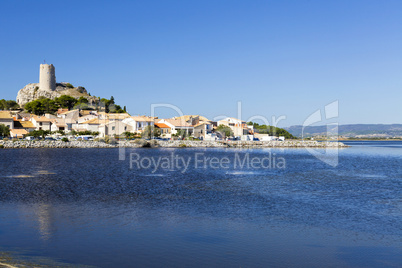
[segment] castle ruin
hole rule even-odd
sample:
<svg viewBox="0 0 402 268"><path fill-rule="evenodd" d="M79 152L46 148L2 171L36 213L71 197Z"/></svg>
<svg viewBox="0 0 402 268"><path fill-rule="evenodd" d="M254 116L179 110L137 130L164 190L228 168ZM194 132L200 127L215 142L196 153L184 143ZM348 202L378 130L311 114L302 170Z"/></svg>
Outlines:
<svg viewBox="0 0 402 268"><path fill-rule="evenodd" d="M46 98L54 99L63 95L68 95L75 98L84 97L88 99L90 104L97 98L89 96L85 88L81 87L74 87L69 83L64 82L56 83L55 68L53 64L40 64L39 83L32 83L28 84L18 92L16 100L18 104L22 107L27 103L32 101L43 97Z"/></svg>
<svg viewBox="0 0 402 268"><path fill-rule="evenodd" d="M39 89L43 90L50 91L55 91L56 87L55 67L51 64L40 64Z"/></svg>

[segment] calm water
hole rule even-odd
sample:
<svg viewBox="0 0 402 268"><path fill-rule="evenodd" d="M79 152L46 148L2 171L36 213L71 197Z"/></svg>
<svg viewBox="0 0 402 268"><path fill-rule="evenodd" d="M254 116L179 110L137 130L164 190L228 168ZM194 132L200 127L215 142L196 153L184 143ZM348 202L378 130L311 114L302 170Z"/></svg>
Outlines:
<svg viewBox="0 0 402 268"><path fill-rule="evenodd" d="M50 266L97 267L402 267L402 142L350 142L354 147L339 150L339 166L332 167L314 157L304 149L260 149L246 150L224 149L128 149L124 152L125 160L119 160L119 149L40 149L0 150L0 251L20 261L32 262ZM221 169L216 162L211 164L208 160L223 161ZM254 166L247 166L247 159L254 162ZM262 159L264 167L257 163Z"/></svg>

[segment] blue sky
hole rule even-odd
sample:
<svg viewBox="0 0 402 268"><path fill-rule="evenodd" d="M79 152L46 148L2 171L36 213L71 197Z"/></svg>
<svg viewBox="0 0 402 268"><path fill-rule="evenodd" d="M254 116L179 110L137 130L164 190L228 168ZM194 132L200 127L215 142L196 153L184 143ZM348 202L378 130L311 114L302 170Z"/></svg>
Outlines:
<svg viewBox="0 0 402 268"><path fill-rule="evenodd" d="M402 123L402 1L176 1L4 1L0 1L0 68L1 98L15 99L18 90L28 83L39 82L39 65L43 60L56 66L56 80L86 87L92 95L107 97L113 95L118 104L126 105L131 114L150 114L151 103L168 103L177 106L186 114L201 114L211 118L222 115L237 117L237 102L242 101L242 120L257 115L266 116L270 122L272 116L287 116L278 126L302 124L309 115L335 100L339 100L339 123ZM157 116L168 117L175 115L170 109L157 109Z"/></svg>

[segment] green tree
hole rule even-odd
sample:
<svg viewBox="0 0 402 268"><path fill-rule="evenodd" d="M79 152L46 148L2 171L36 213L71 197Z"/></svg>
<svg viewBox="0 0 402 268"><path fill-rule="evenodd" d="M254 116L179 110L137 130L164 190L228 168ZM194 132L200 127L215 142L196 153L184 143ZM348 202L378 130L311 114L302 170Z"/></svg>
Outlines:
<svg viewBox="0 0 402 268"><path fill-rule="evenodd" d="M10 100L6 101L6 102L9 110L13 110L20 109L20 107L16 101L12 100Z"/></svg>
<svg viewBox="0 0 402 268"><path fill-rule="evenodd" d="M59 107L58 103L57 103L53 100L46 98L41 98L27 103L24 107L25 110L36 115L42 115L46 113L54 114L58 109Z"/></svg>
<svg viewBox="0 0 402 268"><path fill-rule="evenodd" d="M50 131L46 130L34 130L27 134L27 136L32 136L36 138L40 137L44 138L51 133Z"/></svg>
<svg viewBox="0 0 402 268"><path fill-rule="evenodd" d="M109 100L105 98L101 98L100 101L100 106L103 107L104 107L106 113L109 113L109 106L111 105L110 100Z"/></svg>
<svg viewBox="0 0 402 268"><path fill-rule="evenodd" d="M283 136L287 139L295 139L295 137L287 131L285 129L272 126L262 125L257 124L259 123L251 122L246 123L249 125L253 125L254 131L261 134L267 134L271 136Z"/></svg>
<svg viewBox="0 0 402 268"><path fill-rule="evenodd" d="M74 88L74 87L71 83L67 83L66 86L66 87L70 88Z"/></svg>
<svg viewBox="0 0 402 268"><path fill-rule="evenodd" d="M109 107L109 112L112 113L125 113L125 112L121 107L120 105L111 104Z"/></svg>
<svg viewBox="0 0 402 268"><path fill-rule="evenodd" d="M218 132L223 136L225 137L229 137L233 136L233 132L231 128L229 126L223 125L222 124L218 126L216 130Z"/></svg>
<svg viewBox="0 0 402 268"><path fill-rule="evenodd" d="M84 131L80 131L76 134L81 135L89 135L98 136L99 134L99 132L95 131L96 132L92 131L86 130Z"/></svg>
<svg viewBox="0 0 402 268"><path fill-rule="evenodd" d="M45 113L45 109L40 100L35 100L30 102L29 102L25 104L24 109L30 113L32 113L36 115L43 115Z"/></svg>
<svg viewBox="0 0 402 268"><path fill-rule="evenodd" d="M1 99L0 102L0 110L13 110L20 109L20 107L17 103L16 101L12 100L7 100Z"/></svg>
<svg viewBox="0 0 402 268"><path fill-rule="evenodd" d="M181 137L183 140L188 134L187 130L183 129L178 129L180 130L177 130L175 134L172 135L175 137Z"/></svg>
<svg viewBox="0 0 402 268"><path fill-rule="evenodd" d="M134 138L135 134L136 133L134 133L127 131L122 133L127 139L131 139Z"/></svg>
<svg viewBox="0 0 402 268"><path fill-rule="evenodd" d="M41 101L44 108L45 113L48 113L53 114L59 109L59 105L53 100L47 98L39 100Z"/></svg>
<svg viewBox="0 0 402 268"><path fill-rule="evenodd" d="M65 135L65 131L63 130L58 130L54 132L57 133L58 133L62 135Z"/></svg>
<svg viewBox="0 0 402 268"><path fill-rule="evenodd" d="M154 126L148 126L143 130L142 134L142 138L144 138L148 139L154 137L159 137L161 135L160 130L159 128L155 128Z"/></svg>
<svg viewBox="0 0 402 268"><path fill-rule="evenodd" d="M55 99L55 101L60 107L71 110L78 101L74 98L70 96L66 95L63 95Z"/></svg>
<svg viewBox="0 0 402 268"><path fill-rule="evenodd" d="M77 103L88 103L89 102L88 99L82 96L78 99Z"/></svg>
<svg viewBox="0 0 402 268"><path fill-rule="evenodd" d="M6 101L5 99L1 99L0 102L0 110L7 110L6 107L7 106Z"/></svg>
<svg viewBox="0 0 402 268"><path fill-rule="evenodd" d="M3 124L0 124L0 136L3 137L9 137L10 135L10 131L9 127Z"/></svg>

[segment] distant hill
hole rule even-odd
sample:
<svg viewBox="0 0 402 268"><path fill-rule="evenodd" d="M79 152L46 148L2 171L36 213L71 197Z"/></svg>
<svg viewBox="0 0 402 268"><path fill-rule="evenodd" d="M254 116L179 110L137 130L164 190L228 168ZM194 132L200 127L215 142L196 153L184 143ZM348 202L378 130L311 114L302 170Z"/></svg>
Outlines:
<svg viewBox="0 0 402 268"><path fill-rule="evenodd" d="M350 125L329 126L328 132L334 135L338 129L338 135L349 137L402 137L402 124L348 124ZM307 126L304 130L304 136L307 137L312 136L327 135L327 126L326 125L322 126ZM302 125L298 125L284 128L293 135L298 137L302 136Z"/></svg>

